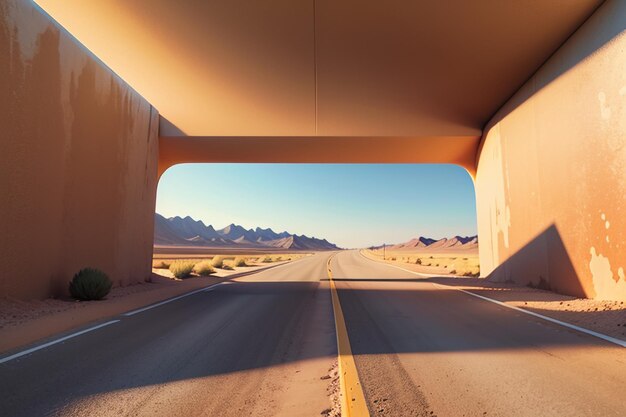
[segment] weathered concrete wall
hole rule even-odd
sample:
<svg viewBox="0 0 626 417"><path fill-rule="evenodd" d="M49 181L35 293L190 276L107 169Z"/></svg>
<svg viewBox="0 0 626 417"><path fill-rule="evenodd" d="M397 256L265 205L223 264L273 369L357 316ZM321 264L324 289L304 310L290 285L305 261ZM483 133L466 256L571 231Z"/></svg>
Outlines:
<svg viewBox="0 0 626 417"><path fill-rule="evenodd" d="M626 1L608 1L563 45L493 118L485 130L477 171L476 184L481 270L495 280L511 280L519 283L546 286L563 293L601 299L626 300L626 93Z"/></svg>
<svg viewBox="0 0 626 417"><path fill-rule="evenodd" d="M73 274L83 266L99 267L108 273L117 285L146 279L150 273L158 151L158 114L152 107L32 3L26 0L3 0L0 4L0 204L0 295L28 298L62 294Z"/></svg>

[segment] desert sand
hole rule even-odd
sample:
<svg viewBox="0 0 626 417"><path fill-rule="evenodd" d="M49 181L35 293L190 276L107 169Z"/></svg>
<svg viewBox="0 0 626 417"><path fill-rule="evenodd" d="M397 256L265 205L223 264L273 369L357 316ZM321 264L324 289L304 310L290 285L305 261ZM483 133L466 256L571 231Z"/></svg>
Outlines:
<svg viewBox="0 0 626 417"><path fill-rule="evenodd" d="M479 266L479 261L477 248L465 249L460 249L450 248L439 250L424 249L420 247L395 249L391 248L384 249L366 250L361 252L368 257L376 260L383 261L423 273L432 274L468 276L478 276L480 271Z"/></svg>

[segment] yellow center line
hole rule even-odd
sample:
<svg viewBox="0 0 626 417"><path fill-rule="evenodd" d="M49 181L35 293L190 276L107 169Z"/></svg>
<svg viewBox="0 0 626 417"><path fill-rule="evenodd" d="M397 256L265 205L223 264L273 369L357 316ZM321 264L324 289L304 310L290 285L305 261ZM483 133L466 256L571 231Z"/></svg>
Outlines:
<svg viewBox="0 0 626 417"><path fill-rule="evenodd" d="M328 259L327 266L327 271L330 284L336 331L338 352L338 359L341 394L341 415L349 417L370 417L369 413L355 363L352 353L344 317L341 307L337 290L332 276L331 265L333 255Z"/></svg>

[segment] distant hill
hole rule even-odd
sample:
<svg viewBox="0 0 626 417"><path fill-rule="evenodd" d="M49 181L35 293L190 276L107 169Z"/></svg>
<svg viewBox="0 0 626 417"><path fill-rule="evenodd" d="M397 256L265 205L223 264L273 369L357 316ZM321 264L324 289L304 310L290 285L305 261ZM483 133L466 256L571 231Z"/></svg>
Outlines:
<svg viewBox="0 0 626 417"><path fill-rule="evenodd" d="M336 245L329 242L325 239L319 239L303 235L299 236L286 232L276 233L271 228L263 229L259 227L255 229L246 229L240 225L232 224L218 230L214 229L212 225L206 225L201 221L197 221L189 216L182 218L178 216L167 218L155 212L155 228L154 245L201 246L227 248L271 248L295 250L335 250L339 249Z"/></svg>
<svg viewBox="0 0 626 417"><path fill-rule="evenodd" d="M391 250L398 250L421 249L427 252L430 251L439 251L443 252L447 250L477 250L478 246L478 236L456 236L452 238L435 239L423 237L414 238L407 242L386 246ZM376 248L383 248L380 246Z"/></svg>

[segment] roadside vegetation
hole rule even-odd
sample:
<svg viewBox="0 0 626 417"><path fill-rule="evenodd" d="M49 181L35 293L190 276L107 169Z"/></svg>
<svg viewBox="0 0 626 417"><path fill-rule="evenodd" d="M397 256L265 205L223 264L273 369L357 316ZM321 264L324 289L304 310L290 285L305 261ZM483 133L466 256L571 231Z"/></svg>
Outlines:
<svg viewBox="0 0 626 417"><path fill-rule="evenodd" d="M186 260L176 260L171 263L169 269L173 276L179 279L190 277L196 263L194 261Z"/></svg>
<svg viewBox="0 0 626 417"><path fill-rule="evenodd" d="M423 268L423 272L429 272L455 275L471 277L478 277L480 273L478 253L432 253L407 250L399 250L393 251L387 250L385 255L385 260L399 262L416 265ZM383 250L368 250L367 252L377 258L383 260Z"/></svg>
<svg viewBox="0 0 626 417"><path fill-rule="evenodd" d="M153 260L152 267L156 269L169 269L170 265L171 265L171 261L163 260Z"/></svg>
<svg viewBox="0 0 626 417"><path fill-rule="evenodd" d="M84 268L75 274L69 285L69 291L72 297L79 300L101 300L109 293L113 283L105 273L95 268Z"/></svg>
<svg viewBox="0 0 626 417"><path fill-rule="evenodd" d="M221 256L214 256L211 261L211 265L215 268L223 268L224 264L224 258Z"/></svg>
<svg viewBox="0 0 626 417"><path fill-rule="evenodd" d="M208 254L204 257L180 259L153 259L152 265L153 271L157 274L171 278L182 279L197 276L208 276L220 273L220 271L235 271L241 268L245 268L259 266L270 263L288 261L301 258L310 255L307 253L295 253L291 254L267 254L245 255L214 255Z"/></svg>
<svg viewBox="0 0 626 417"><path fill-rule="evenodd" d="M236 257L233 262L235 267L244 267L248 266L247 263L247 259L242 257Z"/></svg>
<svg viewBox="0 0 626 417"><path fill-rule="evenodd" d="M214 267L213 267L209 261L201 261L194 266L193 270L197 275L202 276L208 276L215 273L216 272Z"/></svg>

